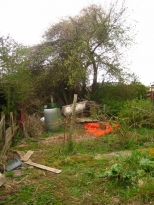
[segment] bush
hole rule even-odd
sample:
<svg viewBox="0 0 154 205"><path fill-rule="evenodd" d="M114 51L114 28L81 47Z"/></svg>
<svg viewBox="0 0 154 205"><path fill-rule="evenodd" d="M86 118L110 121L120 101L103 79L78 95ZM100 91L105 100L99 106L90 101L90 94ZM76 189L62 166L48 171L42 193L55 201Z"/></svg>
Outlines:
<svg viewBox="0 0 154 205"><path fill-rule="evenodd" d="M103 102L100 106L101 109L103 113L107 114L109 116L113 116L111 117L117 116L123 107L125 102L126 101L115 100L109 99L111 100L106 100L104 105ZM105 110L104 108L105 106Z"/></svg>
<svg viewBox="0 0 154 205"><path fill-rule="evenodd" d="M113 83L109 82L104 83L98 84L98 89L90 95L90 99L95 101L99 104L101 105L102 111L103 113L103 110L105 104L107 108L106 110L106 114L113 117L113 115L116 116L118 115L127 100L132 100L136 98L138 98L139 100L140 97L145 98L146 88L145 86L139 83L138 82L129 84L119 83Z"/></svg>
<svg viewBox="0 0 154 205"><path fill-rule="evenodd" d="M110 169L104 172L103 177L107 177L111 179L115 178L123 183L137 183L139 179L143 178L143 177L151 175L152 177L153 175L154 163L153 158L150 158L148 154L145 152L134 151L130 156L121 156L121 158L119 158L119 161L111 166Z"/></svg>
<svg viewBox="0 0 154 205"><path fill-rule="evenodd" d="M153 128L154 126L154 108L152 102L149 100L139 99L141 100L135 99L131 101L127 101L124 105L119 113L119 118L124 119L126 119L122 122L124 122L128 125L132 126L136 128L141 127Z"/></svg>

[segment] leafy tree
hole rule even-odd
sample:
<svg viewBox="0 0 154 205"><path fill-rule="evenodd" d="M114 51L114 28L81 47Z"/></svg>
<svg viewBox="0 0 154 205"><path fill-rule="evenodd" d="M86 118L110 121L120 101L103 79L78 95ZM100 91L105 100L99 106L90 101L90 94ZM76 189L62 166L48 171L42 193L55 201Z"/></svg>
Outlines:
<svg viewBox="0 0 154 205"><path fill-rule="evenodd" d="M28 48L25 47L15 42L11 37L7 36L8 37L1 37L0 40L0 74L1 78L0 85L0 89L7 102L7 106L1 105L1 106L5 112L9 112L14 110L20 107L24 107L27 101L31 96L33 92L32 93L33 90L32 79L30 75L30 71L26 64L26 60L28 55Z"/></svg>
<svg viewBox="0 0 154 205"><path fill-rule="evenodd" d="M119 80L123 79L125 73L123 72L122 65L120 65L121 61L120 61L123 55L122 51L122 47L126 47L133 42L130 33L130 27L127 26L125 15L125 9L123 6L118 12L116 5L112 5L109 10L105 10L100 6L94 5L90 5L90 6L82 10L80 14L77 16L64 19L49 28L46 32L44 36L44 43L49 46L53 47L53 53L50 54L50 65L52 64L57 65L57 69L60 69L57 76L62 76L62 80L65 81L68 86L73 86L78 83L82 83L83 89L86 84L90 74L92 73L93 77L93 81L92 88L94 92L97 87L97 79L99 70L103 70L104 76L114 77Z"/></svg>
<svg viewBox="0 0 154 205"><path fill-rule="evenodd" d="M79 67L77 62L75 60L75 56L70 56L65 60L62 58L58 57L56 53L57 48L51 45L47 42L38 45L31 48L29 61L28 63L31 69L32 75L35 76L35 83L37 84L36 88L36 92L39 96L40 98L44 99L44 101L48 100L48 102L49 102L51 94L54 93L55 97L59 99L60 99L59 105L60 104L65 104L72 103L72 98L74 94L79 92L74 90L75 89L81 90L80 87L80 83L83 78L85 78L85 74L83 69L80 68L80 73L78 68L78 70L71 70L72 62L74 67ZM62 51L63 48L64 50L67 48L62 47L61 50ZM74 60L69 60L69 58L73 59L74 57Z"/></svg>
<svg viewBox="0 0 154 205"><path fill-rule="evenodd" d="M17 45L15 41L9 36L6 37L2 36L0 38L0 75L1 77L5 74L12 71L13 67L12 69L12 64L15 60L16 56L16 52L15 52Z"/></svg>

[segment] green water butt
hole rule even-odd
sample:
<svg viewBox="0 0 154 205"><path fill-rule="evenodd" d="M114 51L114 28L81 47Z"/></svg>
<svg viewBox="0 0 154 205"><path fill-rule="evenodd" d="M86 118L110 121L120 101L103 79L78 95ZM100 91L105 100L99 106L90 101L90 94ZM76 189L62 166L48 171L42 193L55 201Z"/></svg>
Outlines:
<svg viewBox="0 0 154 205"><path fill-rule="evenodd" d="M58 120L60 120L62 116L61 117L61 113L60 108L52 108L50 109L44 109L44 113L45 121L46 131L51 132L52 132L56 131L60 129L60 124L59 126Z"/></svg>

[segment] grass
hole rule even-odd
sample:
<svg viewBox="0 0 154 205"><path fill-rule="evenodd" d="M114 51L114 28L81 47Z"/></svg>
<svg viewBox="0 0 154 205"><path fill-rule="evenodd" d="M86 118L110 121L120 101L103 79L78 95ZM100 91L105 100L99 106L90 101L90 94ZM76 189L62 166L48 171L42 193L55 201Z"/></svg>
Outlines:
<svg viewBox="0 0 154 205"><path fill-rule="evenodd" d="M13 148L22 151L27 151L31 149L35 151L31 158L35 162L62 170L61 174L57 174L43 170L28 167L22 170L23 174L20 180L15 178L12 179L12 175L7 177L7 181L6 186L0 188L0 204L15 205L71 205L69 204L78 205L101 205L120 204L139 205L154 204L154 181L152 168L154 160L154 155L149 155L152 151L153 142L154 136L153 132L143 129L133 130L129 133L125 133L125 137L121 134L112 134L86 141L74 142L74 151L70 154L65 146L61 143L55 145L44 143L41 141L32 142L29 138L25 143L23 147L18 146L20 142ZM131 150L133 154L130 156L123 156L119 157L111 155L103 155L119 151L120 150ZM146 163L147 170L142 162L142 168L139 163L141 159L147 159L141 161ZM140 152L133 151L134 150L147 151L147 153L140 154ZM117 169L116 164L120 165ZM109 174L105 176L105 173L111 173ZM49 136L45 136L46 140ZM113 164L116 167L113 169Z"/></svg>

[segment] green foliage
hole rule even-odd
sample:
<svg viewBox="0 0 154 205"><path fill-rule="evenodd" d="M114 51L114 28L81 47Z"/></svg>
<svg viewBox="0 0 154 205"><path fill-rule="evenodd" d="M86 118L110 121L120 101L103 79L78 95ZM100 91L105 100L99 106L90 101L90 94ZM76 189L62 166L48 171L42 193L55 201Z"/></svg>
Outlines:
<svg viewBox="0 0 154 205"><path fill-rule="evenodd" d="M12 146L16 146L24 137L24 133L22 131L18 131L13 138L13 141Z"/></svg>
<svg viewBox="0 0 154 205"><path fill-rule="evenodd" d="M154 181L153 178L150 177L145 180L142 180L140 181L140 185L138 190L139 196L139 200L142 201L142 204L153 204L152 199L153 201L154 192L154 188L153 190L154 185Z"/></svg>
<svg viewBox="0 0 154 205"><path fill-rule="evenodd" d="M118 115L118 114L121 110L124 105L125 101L119 100L109 99L105 99L107 100L103 100L101 101L106 102L104 103L106 104L101 103L100 108L103 112L103 108L105 104L105 110L104 109L105 114L109 115L107 116L111 116L113 117Z"/></svg>
<svg viewBox="0 0 154 205"><path fill-rule="evenodd" d="M127 101L124 105L119 114L119 119L125 119L123 122L128 125L130 126L137 127L142 127L153 128L154 126L154 108L152 103L150 100L138 99L134 99L131 101Z"/></svg>
<svg viewBox="0 0 154 205"><path fill-rule="evenodd" d="M133 43L133 32L130 33L130 29L124 20L125 19L125 8L121 7L120 9L116 7L116 3L108 10L98 5L93 4L83 9L79 14L74 17L70 17L60 20L58 23L51 25L44 35L44 43L39 45L33 49L35 58L36 59L35 55L40 56L40 60L35 60L33 66L36 72L36 67L43 71L52 72L50 83L52 82L55 85L61 85L66 88L77 88L79 85L83 90L91 73L93 76L93 86L91 87L96 89L98 74L99 69L103 70L104 76L113 77L116 79L121 79L124 77L122 68L120 58L124 55L118 45L122 47L127 47Z"/></svg>
<svg viewBox="0 0 154 205"><path fill-rule="evenodd" d="M5 111L3 112L8 113L17 109L20 107L31 98L33 91L33 81L31 76L30 75L30 71L27 65L27 61L26 61L29 50L29 49L17 43L11 38L9 36L7 37L1 37L0 40L0 52L1 56L0 61L1 66L0 73L1 79L0 86L0 90L2 94L7 102L6 106L2 105L1 108Z"/></svg>
<svg viewBox="0 0 154 205"><path fill-rule="evenodd" d="M112 165L109 170L105 171L103 177L109 177L110 179L115 178L122 183L124 182L126 183L128 182L132 184L133 183L137 183L140 178L147 176L149 176L149 172L150 173L152 177L152 175L154 167L154 163L147 153L143 153L136 151L135 151L129 156L121 156L123 157L119 158L119 162Z"/></svg>
<svg viewBox="0 0 154 205"><path fill-rule="evenodd" d="M143 170L147 172L149 172L154 169L154 161L152 161L147 158L142 158L140 161L140 165Z"/></svg>
<svg viewBox="0 0 154 205"><path fill-rule="evenodd" d="M13 178L14 174L13 171L8 171L10 172L6 172L5 176L9 178Z"/></svg>
<svg viewBox="0 0 154 205"><path fill-rule="evenodd" d="M70 141L68 141L67 146L67 151L68 153L72 153L74 149L74 144L72 140Z"/></svg>
<svg viewBox="0 0 154 205"><path fill-rule="evenodd" d="M0 198L1 204L16 205L25 203L30 204L97 204L104 204L108 205L113 204L136 204L136 200L138 204L150 204L150 202L154 202L153 187L154 184L153 179L154 162L153 158L149 157L146 152L139 152L135 151L129 155L130 151L125 153L125 147L121 145L121 138L119 138L114 134L105 136L98 138L88 138L88 140L79 141L74 142L74 152L68 153L67 148L62 141L63 135L52 133L53 135L48 139L43 139L41 134L41 140L34 141L26 140L24 142L24 147L19 144L15 149L26 151L31 150L35 150L35 151L32 157L32 161L51 167L54 167L62 170L62 173L56 174L43 170L35 168L33 169L30 168L22 169L23 173L23 178L19 180L21 186L13 180L11 182L14 189L13 193L8 189L1 187ZM139 130L140 135L138 140L142 138L147 140L152 147L151 142L152 131L144 128ZM128 137L136 136L137 132L132 131ZM118 149L124 150L124 152L117 152ZM81 126L79 130L81 136ZM77 134L75 129L73 134ZM132 141L137 140L132 137Z"/></svg>
<svg viewBox="0 0 154 205"><path fill-rule="evenodd" d="M0 56L2 83L0 86L4 92L7 102L7 106L2 108L7 112L12 111L18 108L23 108L29 112L33 112L39 108L44 103L48 103L52 92L56 95L54 97L60 101L60 106L72 103L72 97L75 92L81 97L85 97L86 93L86 85L88 85L90 75L93 74L93 84L92 89L96 91L97 85L98 71L103 70L104 76L113 77L120 82L124 77L124 69L121 64L123 56L122 47L127 47L133 43L132 31L125 22L127 19L125 15L126 10L123 6L120 8L115 4L108 9L103 8L99 5L93 4L83 9L79 14L74 17L69 17L61 20L57 23L53 24L45 33L43 42L30 48L25 47L17 43L9 37L0 37ZM110 114L118 113L121 105L119 98L114 108L110 110ZM106 101L100 102L104 104L109 103L109 98ZM112 107L114 103L108 107Z"/></svg>
<svg viewBox="0 0 154 205"><path fill-rule="evenodd" d="M138 82L132 82L128 84L120 82L115 83L109 82L102 82L104 83L99 83L98 86L97 91L96 91L91 94L91 97L94 101L94 99L99 103L106 103L106 99L108 102L110 99L113 100L121 101L132 100L135 98L145 98L146 91L146 87Z"/></svg>
<svg viewBox="0 0 154 205"><path fill-rule="evenodd" d="M90 94L90 98L91 100L95 100L100 106L101 110L110 116L116 116L120 113L123 108L124 110L124 105L128 100L130 101L136 98L137 99L144 98L145 96L146 91L146 87L138 82L134 83L127 84L123 83L116 83L116 84L107 82L109 83L104 83L98 84L98 87L96 91ZM104 111L104 107L105 105L105 109Z"/></svg>
<svg viewBox="0 0 154 205"><path fill-rule="evenodd" d="M22 107L31 98L33 90L32 84L32 80L30 76L29 77L28 69L24 69L20 68L20 70L19 70L13 74L9 74L4 77L3 76L3 81L5 77L5 81L2 85L1 83L1 87L4 93L6 101L7 101L7 107L3 107L3 109L5 112L6 113L16 110Z"/></svg>
<svg viewBox="0 0 154 205"><path fill-rule="evenodd" d="M119 143L118 148L120 150L127 149L134 150L140 148L153 146L154 145L153 140L154 142L154 134L152 129L142 128L135 128L135 129L130 126L127 125L124 118L121 122L118 118L120 125L120 126L117 132L114 134L117 141ZM117 146L116 143L115 145Z"/></svg>

